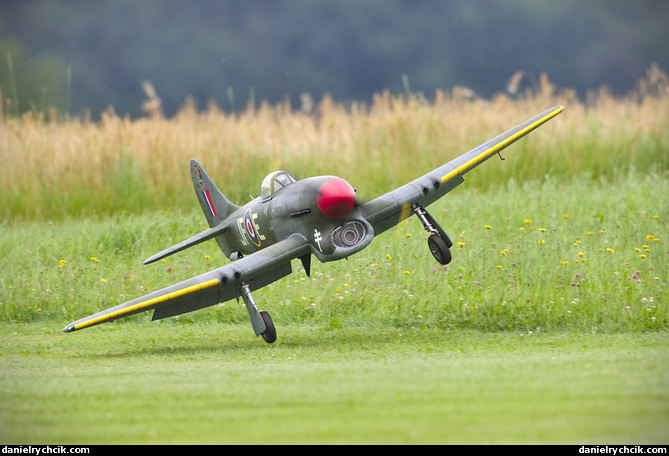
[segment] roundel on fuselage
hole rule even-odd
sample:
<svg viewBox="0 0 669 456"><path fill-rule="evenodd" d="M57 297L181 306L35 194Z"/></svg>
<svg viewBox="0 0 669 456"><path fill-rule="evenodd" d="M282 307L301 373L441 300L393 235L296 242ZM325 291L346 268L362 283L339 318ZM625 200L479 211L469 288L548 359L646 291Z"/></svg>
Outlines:
<svg viewBox="0 0 669 456"><path fill-rule="evenodd" d="M255 228L250 209L247 209L244 216L244 225L247 233L250 239L255 246L260 246L260 241L259 236Z"/></svg>

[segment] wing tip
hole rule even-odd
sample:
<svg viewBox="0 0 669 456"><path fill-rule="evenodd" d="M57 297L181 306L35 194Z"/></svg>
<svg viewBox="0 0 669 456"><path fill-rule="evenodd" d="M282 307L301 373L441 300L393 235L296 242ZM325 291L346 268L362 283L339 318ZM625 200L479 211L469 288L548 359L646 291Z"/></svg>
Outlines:
<svg viewBox="0 0 669 456"><path fill-rule="evenodd" d="M144 260L143 260L142 264L145 265L147 265L155 262L159 260L160 258L159 254L156 254Z"/></svg>
<svg viewBox="0 0 669 456"><path fill-rule="evenodd" d="M75 331L76 329L74 324L69 324L63 329L63 333L70 333Z"/></svg>
<svg viewBox="0 0 669 456"><path fill-rule="evenodd" d="M565 106L559 105L549 109L538 116L542 116L537 123L537 125L533 129L553 118L557 116L565 110Z"/></svg>

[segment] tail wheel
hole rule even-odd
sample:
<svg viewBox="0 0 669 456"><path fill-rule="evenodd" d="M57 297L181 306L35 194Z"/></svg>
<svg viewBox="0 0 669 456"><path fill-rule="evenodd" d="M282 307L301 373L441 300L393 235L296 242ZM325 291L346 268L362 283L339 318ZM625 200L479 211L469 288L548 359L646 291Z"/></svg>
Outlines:
<svg viewBox="0 0 669 456"><path fill-rule="evenodd" d="M262 337L265 342L270 344L275 342L277 338L274 324L268 312L264 311L260 311L259 313L263 320L266 326L266 331L261 334Z"/></svg>
<svg viewBox="0 0 669 456"><path fill-rule="evenodd" d="M428 239L428 244L430 251L435 259L441 264L445 265L450 263L452 259L451 253L448 246L447 242L443 238L437 234L432 234Z"/></svg>

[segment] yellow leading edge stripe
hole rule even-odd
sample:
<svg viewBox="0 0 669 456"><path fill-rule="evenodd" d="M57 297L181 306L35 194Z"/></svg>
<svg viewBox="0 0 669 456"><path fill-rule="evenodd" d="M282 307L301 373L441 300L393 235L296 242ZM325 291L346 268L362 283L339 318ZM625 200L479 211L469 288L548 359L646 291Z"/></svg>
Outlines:
<svg viewBox="0 0 669 456"><path fill-rule="evenodd" d="M192 286L154 298L148 300L101 316L81 323L74 326L73 330L77 330L108 320L123 316L125 314L138 310L175 298L197 291L220 284L218 279L213 279L197 285Z"/></svg>
<svg viewBox="0 0 669 456"><path fill-rule="evenodd" d="M442 182L445 182L466 169L489 157L526 134L557 115L565 109L562 105L560 107L533 123L493 147L485 153L480 154L442 177Z"/></svg>

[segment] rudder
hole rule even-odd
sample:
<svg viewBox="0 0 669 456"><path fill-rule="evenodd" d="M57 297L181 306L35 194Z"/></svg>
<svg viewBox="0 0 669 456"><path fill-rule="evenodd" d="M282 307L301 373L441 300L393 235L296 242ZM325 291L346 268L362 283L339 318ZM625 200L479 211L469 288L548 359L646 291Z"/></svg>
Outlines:
<svg viewBox="0 0 669 456"><path fill-rule="evenodd" d="M202 167L195 159L191 159L190 166L193 185L197 196L210 228L216 226L235 210L239 208L229 201L220 191L207 174Z"/></svg>

